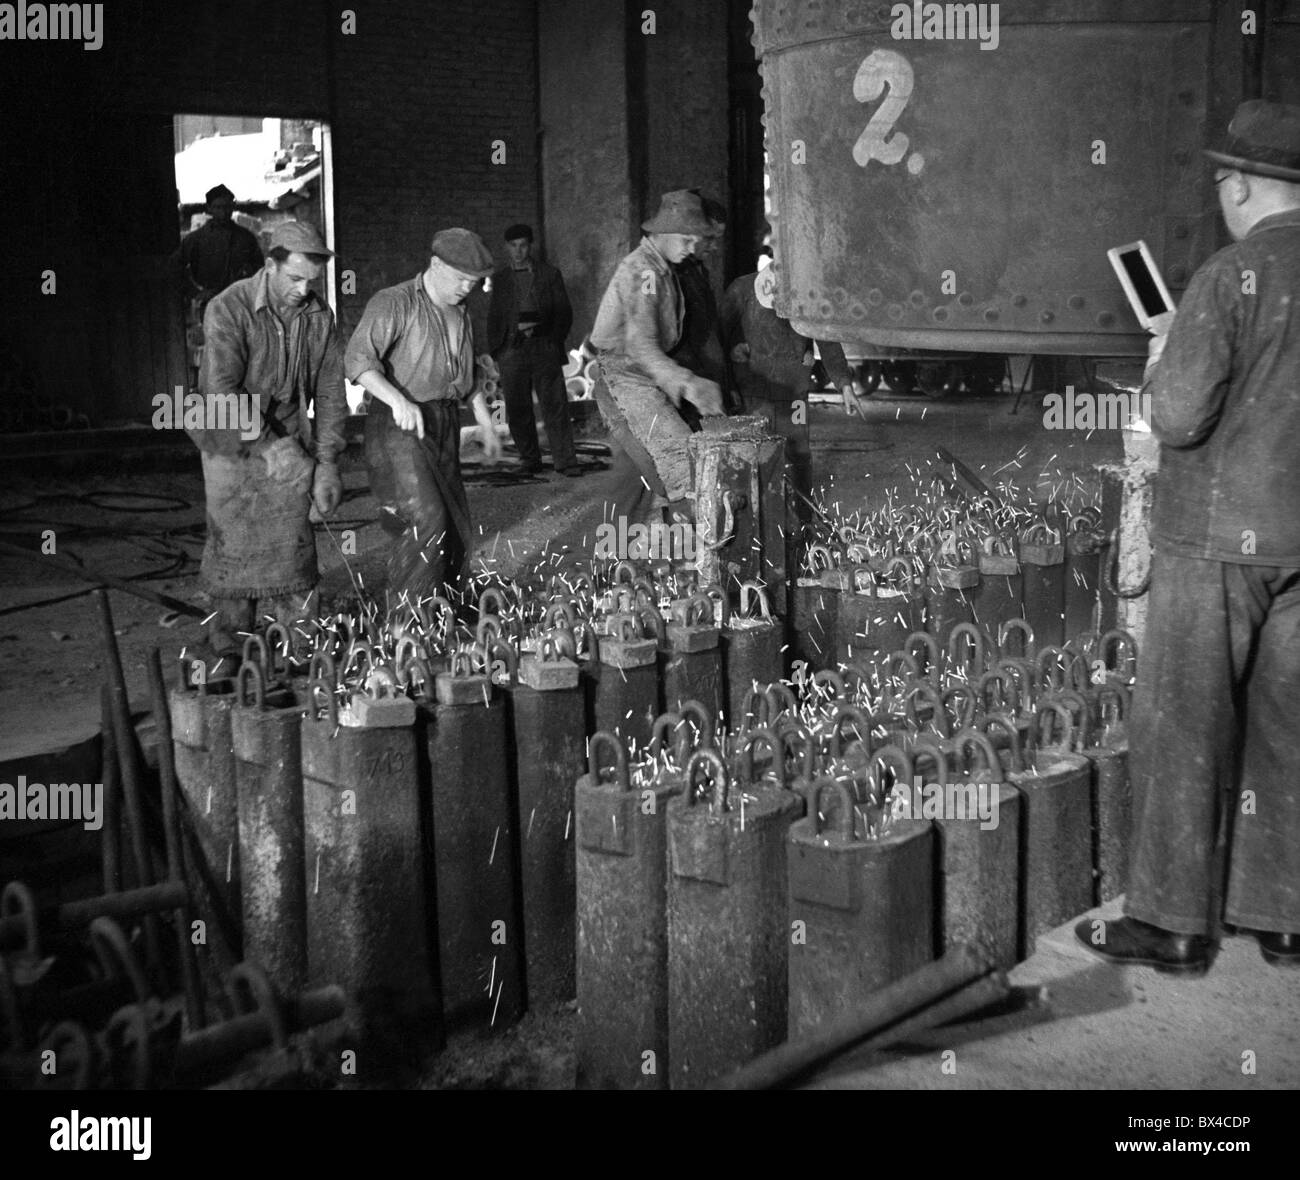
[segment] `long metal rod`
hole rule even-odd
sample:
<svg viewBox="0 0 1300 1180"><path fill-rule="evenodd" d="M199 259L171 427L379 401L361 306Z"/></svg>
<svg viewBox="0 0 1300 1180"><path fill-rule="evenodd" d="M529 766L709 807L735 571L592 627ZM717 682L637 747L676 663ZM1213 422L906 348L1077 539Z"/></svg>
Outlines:
<svg viewBox="0 0 1300 1180"><path fill-rule="evenodd" d="M132 856L136 871L136 885L145 886L154 884L143 820L142 793L143 778L131 719L126 685L107 590L100 588L95 591L100 616L115 742L118 756ZM147 914L144 920L146 951L151 970L158 971L161 965L160 942L157 918Z"/></svg>
<svg viewBox="0 0 1300 1180"><path fill-rule="evenodd" d="M969 467L956 458L943 446L936 446L936 451L939 458L942 462L951 466L955 474L968 484L970 488L980 495L992 495L990 489L971 471Z"/></svg>
<svg viewBox="0 0 1300 1180"><path fill-rule="evenodd" d="M41 933L56 933L88 925L97 917L110 917L117 920L177 907L187 902L188 892L184 884L171 882L67 902L42 916ZM21 945L26 935L23 916L0 917L0 950L7 950Z"/></svg>
<svg viewBox="0 0 1300 1180"><path fill-rule="evenodd" d="M191 617L203 619L210 613L183 601L145 588L136 583L113 576L91 567L83 567L54 555L46 555L8 542L0 541L0 553L27 559L46 568L53 567L73 575L92 584L110 587Z"/></svg>
<svg viewBox="0 0 1300 1180"><path fill-rule="evenodd" d="M185 1035L178 1045L175 1066L177 1074L183 1076L237 1057L270 1044L272 1038L270 1024L262 1013L237 1016L215 1024L193 1035ZM286 1031L292 1033L338 1018L345 1012L346 997L342 989L335 985L328 985L303 993L295 1001L285 1002L284 1013Z"/></svg>
<svg viewBox="0 0 1300 1180"><path fill-rule="evenodd" d="M108 688L105 684L101 689L102 780L104 785L103 824L101 835L102 881L104 893L115 893L121 891L121 779L112 716L112 701Z"/></svg>
<svg viewBox="0 0 1300 1180"><path fill-rule="evenodd" d="M944 998L929 1005L916 1014L886 1028L876 1035L852 1047L855 1053L864 1053L882 1049L905 1042L911 1038L937 1027L965 1017L1005 1000L1011 989L1003 977L995 973L983 977ZM785 1084L796 1084L802 1080L811 1080L806 1076L813 1071L801 1071L800 1075L788 1078Z"/></svg>
<svg viewBox="0 0 1300 1180"><path fill-rule="evenodd" d="M762 1089L780 1086L911 1017L991 972L989 964L974 950L963 944L952 948L942 957L867 997L859 1014L837 1021L811 1037L781 1045L721 1079L715 1080L709 1089ZM1002 981L1003 995L1010 988Z"/></svg>
<svg viewBox="0 0 1300 1180"><path fill-rule="evenodd" d="M150 652L148 663L152 708L155 721L168 880L174 884L184 884L180 823L177 802L178 787L175 770L173 736L166 688L159 649L155 646ZM195 948L189 936L192 912L187 891L185 899L178 907L176 915L176 940L182 975L187 1025L192 1030L202 1029L204 1022L204 1006Z"/></svg>

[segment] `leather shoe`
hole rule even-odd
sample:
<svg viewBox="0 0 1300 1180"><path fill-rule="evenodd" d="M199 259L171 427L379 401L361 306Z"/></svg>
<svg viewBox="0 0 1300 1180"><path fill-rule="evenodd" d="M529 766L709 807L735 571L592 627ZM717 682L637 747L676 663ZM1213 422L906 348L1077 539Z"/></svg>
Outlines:
<svg viewBox="0 0 1300 1180"><path fill-rule="evenodd" d="M1130 917L1113 920L1086 919L1075 925L1076 938L1089 950L1110 962L1120 965L1146 965L1164 974L1201 976L1209 969L1212 940L1206 936L1178 934ZM1094 924L1100 920L1102 943L1094 942Z"/></svg>
<svg viewBox="0 0 1300 1180"><path fill-rule="evenodd" d="M580 478L584 474L580 464L575 463L555 468L555 471L569 478Z"/></svg>
<svg viewBox="0 0 1300 1180"><path fill-rule="evenodd" d="M543 471L543 465L541 460L527 462L521 462L519 469L521 473L530 476L538 474Z"/></svg>
<svg viewBox="0 0 1300 1180"><path fill-rule="evenodd" d="M1269 964L1276 966L1300 966L1300 933L1256 931L1256 937L1260 947L1262 956Z"/></svg>

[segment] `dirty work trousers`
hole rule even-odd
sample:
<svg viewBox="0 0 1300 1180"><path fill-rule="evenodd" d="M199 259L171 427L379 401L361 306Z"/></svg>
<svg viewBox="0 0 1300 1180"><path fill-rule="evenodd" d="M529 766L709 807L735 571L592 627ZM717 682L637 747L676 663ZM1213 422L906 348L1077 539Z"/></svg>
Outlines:
<svg viewBox="0 0 1300 1180"><path fill-rule="evenodd" d="M547 439L554 467L559 471L576 463L572 424L569 417L568 399L561 368L561 351L554 341L544 336L519 338L516 344L504 350L498 357L502 392L506 407L508 426L522 463L527 466L539 463L541 457L532 397L535 388L546 428Z"/></svg>
<svg viewBox="0 0 1300 1180"><path fill-rule="evenodd" d="M1141 655L1130 730L1130 764L1133 788L1132 862L1125 911L1135 918L1183 934L1214 934L1220 919L1248 929L1300 933L1300 757L1295 725L1300 713L1300 570L1216 562L1172 555L1157 548L1153 561L1146 641Z"/></svg>
<svg viewBox="0 0 1300 1180"><path fill-rule="evenodd" d="M619 358L601 356L600 370L613 402L624 418L629 432L652 461L668 500L675 501L684 498L691 489L690 461L687 444L691 431L667 395L653 383L632 370Z"/></svg>
<svg viewBox="0 0 1300 1180"><path fill-rule="evenodd" d="M612 445L613 503L606 506L602 518L615 522L624 517L629 523L648 523L655 496L664 496L664 489L653 460L632 433L622 412L614 401L603 375L598 375L593 385L593 398L610 433Z"/></svg>
<svg viewBox="0 0 1300 1180"><path fill-rule="evenodd" d="M419 403L426 436L421 440L415 431L403 431L397 426L387 405L371 398L366 419L364 451L371 490L378 504L380 525L391 538L387 568L390 605L405 600L412 602L437 594L460 590L467 572L471 543L471 523L468 501L461 474L459 454L459 405L454 399Z"/></svg>
<svg viewBox="0 0 1300 1180"><path fill-rule="evenodd" d="M209 628L209 643L220 654L240 647L239 632L249 632L267 614L284 623L302 613L304 601L317 584L318 574L314 532L309 519L313 464L307 462L297 479L282 483L272 479L260 451L244 458L201 452L206 504L207 532L200 570L202 583L212 598L215 612Z"/></svg>

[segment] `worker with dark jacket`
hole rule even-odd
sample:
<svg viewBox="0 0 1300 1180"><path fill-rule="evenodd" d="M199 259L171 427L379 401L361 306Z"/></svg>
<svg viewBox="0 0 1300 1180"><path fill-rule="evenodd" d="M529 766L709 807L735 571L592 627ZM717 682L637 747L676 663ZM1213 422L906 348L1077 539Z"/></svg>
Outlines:
<svg viewBox="0 0 1300 1180"><path fill-rule="evenodd" d="M320 277L331 253L313 226L292 220L275 227L265 265L256 276L234 282L208 302L204 323L207 340L198 386L206 409L222 409L227 423L215 417L189 432L201 452L207 510L207 532L200 577L215 606L208 635L218 657L238 654L244 635L269 617L284 624L314 612L308 600L319 579L314 534L309 518L312 501L323 515L333 512L343 492L336 459L344 447L342 427L348 413L333 312L309 286ZM247 437L229 423L229 407L248 406L256 437ZM306 411L314 400L314 426Z"/></svg>
<svg viewBox="0 0 1300 1180"><path fill-rule="evenodd" d="M572 311L560 270L533 257L533 235L530 226L516 223L504 232L512 264L493 273L488 318L488 351L498 364L509 426L524 472L534 474L542 469L532 396L535 389L545 419L548 443L555 471L576 478L582 471L577 461L562 366L567 358L566 341L572 322Z"/></svg>
<svg viewBox="0 0 1300 1180"><path fill-rule="evenodd" d="M1233 243L1216 253L1195 274L1177 311L1156 322L1147 374L1152 431L1161 444L1151 528L1154 544L1147 627L1129 727L1133 804L1132 856L1123 919L1080 923L1075 932L1086 947L1113 962L1193 975L1206 971L1221 922L1255 934L1266 962L1300 966L1300 765L1295 746L1296 719L1300 716L1300 292L1300 106L1251 100L1238 108L1222 151L1211 151L1218 202Z"/></svg>
<svg viewBox="0 0 1300 1180"><path fill-rule="evenodd" d="M207 222L184 236L171 262L185 305L187 336L192 365L196 369L201 368L204 342L203 321L207 305L213 297L238 280L256 275L263 264L263 256L256 237L249 230L233 221L235 196L225 184L218 184L205 193Z"/></svg>
<svg viewBox="0 0 1300 1180"><path fill-rule="evenodd" d="M770 263L757 272L740 276L727 287L721 311L721 336L732 363L733 381L746 413L764 416L787 443L787 455L792 467L795 486L805 495L811 494L811 452L806 400L813 357L813 341L802 336L773 309L777 285L776 268ZM845 413L862 413L841 344L829 341L818 341L821 358L834 385L841 391Z"/></svg>
<svg viewBox="0 0 1300 1180"><path fill-rule="evenodd" d="M470 511L459 460L460 404L469 402L477 419L486 460L496 462L501 450L477 375L471 321L462 304L482 279L493 271L493 258L480 237L465 228L451 228L434 235L428 267L412 279L378 292L370 300L344 354L346 376L370 393L364 453L382 528L394 538L388 561L388 581L393 601L418 599L461 588L472 548Z"/></svg>
<svg viewBox="0 0 1300 1180"><path fill-rule="evenodd" d="M723 242L726 226L726 211L720 202L707 197L700 197L709 226L708 232L697 242L691 255L674 267L683 298L683 320L681 341L668 356L695 374L714 382L723 390L725 407L731 408L726 389L727 369L720 336L719 309L710 274L710 262L717 254ZM687 401L680 408L684 418L693 429L698 429L699 413Z"/></svg>

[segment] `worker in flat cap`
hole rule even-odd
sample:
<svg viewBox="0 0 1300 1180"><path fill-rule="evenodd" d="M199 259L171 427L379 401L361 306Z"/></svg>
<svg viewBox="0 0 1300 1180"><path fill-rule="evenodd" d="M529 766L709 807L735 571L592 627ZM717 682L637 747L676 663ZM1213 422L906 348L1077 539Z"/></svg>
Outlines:
<svg viewBox="0 0 1300 1180"><path fill-rule="evenodd" d="M494 272L487 321L488 351L498 364L508 423L524 472L532 475L543 470L533 407L535 389L546 425L547 438L555 472L572 477L580 476L562 367L567 358L566 342L573 315L560 270L534 257L533 231L527 224L514 224L504 234L511 264Z"/></svg>
<svg viewBox="0 0 1300 1180"><path fill-rule="evenodd" d="M348 411L341 369L341 348L332 311L311 286L320 279L331 253L314 226L291 220L273 229L266 261L256 275L236 281L209 301L203 322L207 341L198 385L208 415L204 428L187 431L202 453L208 531L201 566L201 579L214 604L208 639L216 657L236 657L245 635L270 619L286 624L315 614L311 597L318 580L314 532L309 516L313 503L322 515L333 513L343 493L337 462L344 445L343 426ZM307 414L314 402L314 424Z"/></svg>
<svg viewBox="0 0 1300 1180"><path fill-rule="evenodd" d="M1123 919L1081 923L1075 932L1085 946L1114 963L1151 965L1162 971L1196 976L1206 971L1223 928L1253 933L1268 964L1300 967L1300 787L1294 734L1300 710L1300 385L1300 106L1255 100L1239 106L1221 149L1207 151L1221 214L1232 241L1195 273L1178 308L1155 323L1144 387L1151 400L1151 431L1161 445L1151 524L1153 547L1146 635L1128 728L1133 799L1131 854Z"/></svg>
<svg viewBox="0 0 1300 1180"><path fill-rule="evenodd" d="M685 401L694 404L704 416L723 414L721 387L714 381L696 374L669 356L682 340L686 306L674 267L684 261L712 229L699 194L686 189L665 193L655 216L643 223L644 239L620 263L601 300L590 340L598 352L600 376L593 393L616 439L641 467L648 486L660 491L679 517L693 519L687 440L692 432L677 408ZM606 413L606 406L616 410L627 425L622 440L617 416ZM630 514L642 511L638 502ZM615 512L627 510L620 502Z"/></svg>
<svg viewBox="0 0 1300 1180"><path fill-rule="evenodd" d="M501 450L478 378L471 323L463 302L495 267L492 255L478 235L463 227L441 230L433 238L428 266L412 279L378 292L370 300L345 352L345 374L370 394L364 453L372 490L379 505L381 526L394 538L388 561L389 588L394 599L412 601L462 588L472 548L470 510L459 463L460 407L467 402L473 409L486 461L496 462Z"/></svg>
<svg viewBox="0 0 1300 1180"><path fill-rule="evenodd" d="M184 237L172 262L186 307L193 366L197 369L201 365L203 340L201 326L208 301L235 281L255 275L263 265L263 257L257 239L249 230L233 222L234 194L223 184L218 184L205 193L207 222Z"/></svg>

